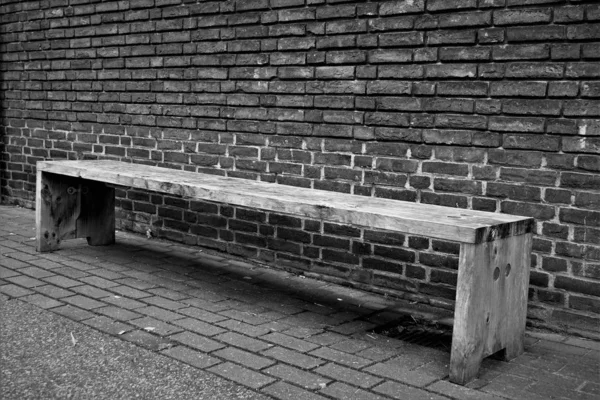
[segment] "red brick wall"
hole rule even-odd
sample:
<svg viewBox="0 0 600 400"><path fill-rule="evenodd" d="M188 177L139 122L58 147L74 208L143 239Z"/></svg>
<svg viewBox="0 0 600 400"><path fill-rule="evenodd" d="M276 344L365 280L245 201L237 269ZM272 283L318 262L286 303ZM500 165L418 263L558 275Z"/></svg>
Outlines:
<svg viewBox="0 0 600 400"><path fill-rule="evenodd" d="M113 158L299 186L374 196L531 216L537 219L530 293L529 324L594 336L600 320L600 6L597 1L523 0L408 0L394 1L284 0L209 1L183 0L50 0L32 1L2 0L2 182L2 202L33 206L35 161L47 158ZM260 259L283 267L338 278L354 285L451 308L456 278L457 245L336 225L121 189L119 193L119 226Z"/></svg>

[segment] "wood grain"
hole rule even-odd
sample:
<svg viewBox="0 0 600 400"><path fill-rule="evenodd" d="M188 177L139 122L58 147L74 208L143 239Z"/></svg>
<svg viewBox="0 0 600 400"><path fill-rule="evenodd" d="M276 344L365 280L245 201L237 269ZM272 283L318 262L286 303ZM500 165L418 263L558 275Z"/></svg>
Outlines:
<svg viewBox="0 0 600 400"><path fill-rule="evenodd" d="M450 380L455 383L464 384L474 378L484 357L503 350L505 359L514 358L523 352L523 343L525 330L531 249L532 233L478 244L461 244L454 323L450 373Z"/></svg>
<svg viewBox="0 0 600 400"><path fill-rule="evenodd" d="M234 178L105 160L37 162L39 170L118 185L253 208L320 219L340 223L401 232L466 243L478 243L531 232L534 219L524 217L377 198L370 198L333 192Z"/></svg>

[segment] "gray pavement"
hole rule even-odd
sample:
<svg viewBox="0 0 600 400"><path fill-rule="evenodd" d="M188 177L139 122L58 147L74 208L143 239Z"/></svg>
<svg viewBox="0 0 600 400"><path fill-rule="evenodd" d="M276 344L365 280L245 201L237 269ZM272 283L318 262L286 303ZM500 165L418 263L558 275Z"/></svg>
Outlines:
<svg viewBox="0 0 600 400"><path fill-rule="evenodd" d="M2 365L0 372L0 397L5 400L14 399L135 399L265 399L266 397L225 379L128 342L98 331L87 326L20 300L1 296L0 301L0 314L2 318L0 330L0 354Z"/></svg>
<svg viewBox="0 0 600 400"><path fill-rule="evenodd" d="M372 329L386 319L385 309L395 304L390 299L274 270L200 248L118 232L116 246L91 247L83 240L67 241L59 252L39 254L34 250L34 211L11 206L0 206L0 399L92 398L195 399L251 398L304 399L600 399L600 343L543 332L528 332L525 354L508 363L486 358L479 378L464 387L448 382L449 353L392 339L373 333Z"/></svg>

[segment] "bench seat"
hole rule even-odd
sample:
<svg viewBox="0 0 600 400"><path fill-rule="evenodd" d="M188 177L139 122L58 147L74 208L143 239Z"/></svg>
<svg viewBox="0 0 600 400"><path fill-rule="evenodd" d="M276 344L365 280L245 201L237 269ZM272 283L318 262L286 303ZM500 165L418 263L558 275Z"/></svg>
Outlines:
<svg viewBox="0 0 600 400"><path fill-rule="evenodd" d="M450 372L451 381L463 384L475 377L483 357L502 350L507 360L522 353L526 313L533 218L346 194L151 166L106 160L42 161L37 164L37 181L36 214L38 251L57 250L62 240L85 236L91 245L114 244L114 185L245 207L351 225L418 235L461 243Z"/></svg>

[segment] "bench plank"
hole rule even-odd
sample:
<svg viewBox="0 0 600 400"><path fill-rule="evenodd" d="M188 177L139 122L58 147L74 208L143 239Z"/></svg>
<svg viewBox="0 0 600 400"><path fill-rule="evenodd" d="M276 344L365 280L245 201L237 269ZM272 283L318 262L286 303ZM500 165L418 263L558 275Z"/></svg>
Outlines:
<svg viewBox="0 0 600 400"><path fill-rule="evenodd" d="M139 164L129 164L123 169L123 162L104 160L86 160L82 161L46 161L38 163L38 168L44 172L64 175L187 197L325 220L350 225L356 225L466 243L479 243L501 238L531 233L534 219L524 217L377 198L357 196L334 192L296 187L222 176L162 168Z"/></svg>

